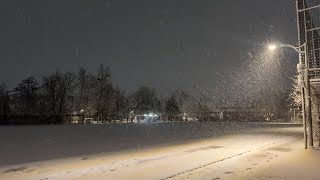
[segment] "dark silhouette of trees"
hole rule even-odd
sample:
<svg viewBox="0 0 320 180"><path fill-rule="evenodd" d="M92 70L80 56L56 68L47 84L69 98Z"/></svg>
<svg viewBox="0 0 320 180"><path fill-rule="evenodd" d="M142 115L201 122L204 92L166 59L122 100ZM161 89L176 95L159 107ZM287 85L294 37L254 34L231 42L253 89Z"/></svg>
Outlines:
<svg viewBox="0 0 320 180"><path fill-rule="evenodd" d="M9 110L9 104L8 100L9 100L7 88L5 84L3 83L1 83L0 86L0 115L3 115L4 116L8 114Z"/></svg>
<svg viewBox="0 0 320 180"><path fill-rule="evenodd" d="M42 90L44 94L45 104L48 111L48 113L56 114L56 110L58 98L57 95L58 84L60 73L57 72L50 75L46 76L43 77L43 79Z"/></svg>
<svg viewBox="0 0 320 180"><path fill-rule="evenodd" d="M89 85L90 79L86 69L82 67L80 67L76 78L76 82L77 90L79 94L79 103L77 108L80 110L83 110L87 104L85 103L86 99L87 96L88 98L88 90L90 86Z"/></svg>
<svg viewBox="0 0 320 180"><path fill-rule="evenodd" d="M180 114L180 109L177 102L175 97L173 96L171 96L165 103L165 110L166 114L172 116L176 116Z"/></svg>
<svg viewBox="0 0 320 180"><path fill-rule="evenodd" d="M38 95L39 88L39 84L37 80L33 77L29 77L25 79L20 83L17 86L14 90L15 94L14 99L14 107L15 111L20 113L23 114L36 114L39 112L38 105L39 93Z"/></svg>
<svg viewBox="0 0 320 180"><path fill-rule="evenodd" d="M199 118L201 120L206 120L209 116L210 118L211 109L203 98L200 98L198 102L195 105L194 111L197 118Z"/></svg>
<svg viewBox="0 0 320 180"><path fill-rule="evenodd" d="M65 113L67 109L66 108L66 101L68 96L72 96L73 93L75 88L75 75L72 73L67 73L59 75L61 76L58 82L58 86L59 88L57 89L58 97L59 108L58 111L59 114Z"/></svg>
<svg viewBox="0 0 320 180"><path fill-rule="evenodd" d="M123 119L127 119L130 112L130 105L129 100L126 95L124 91L122 91L119 89L115 89L114 92L115 103L114 114L114 120L117 119L118 119L122 122Z"/></svg>
<svg viewBox="0 0 320 180"><path fill-rule="evenodd" d="M194 97L193 97L187 93L183 91L175 91L173 95L175 98L179 107L179 110L183 113L187 113L185 114L191 115L195 113L195 105L197 102Z"/></svg>
<svg viewBox="0 0 320 180"><path fill-rule="evenodd" d="M155 89L144 86L141 86L134 94L133 92L132 98L134 106L134 109L136 113L158 112L161 110L161 102L157 96Z"/></svg>
<svg viewBox="0 0 320 180"><path fill-rule="evenodd" d="M75 88L75 75L71 73L64 73L64 74L57 72L53 73L53 74L43 77L43 81L42 88L43 94L46 101L47 108L49 113L57 115L62 115L62 114L67 112L66 104L66 100L68 96L71 96Z"/></svg>
<svg viewBox="0 0 320 180"><path fill-rule="evenodd" d="M96 116L104 121L105 120L111 121L111 117L113 113L114 105L113 88L111 80L111 74L109 66L104 65L100 64L98 68L96 81L95 86L95 95L96 93L95 106Z"/></svg>
<svg viewBox="0 0 320 180"><path fill-rule="evenodd" d="M242 104L234 103L231 98L224 97L222 101L212 99L206 94L202 94L194 91L187 93L183 91L176 91L167 99L160 100L155 89L146 86L142 86L136 91L131 94L127 94L122 90L113 85L110 67L106 65L100 64L95 74L90 74L86 69L82 67L75 73L66 73L56 72L42 77L40 84L35 77L29 77L21 81L9 96L6 86L0 83L0 115L6 114L19 116L21 118L37 119L37 123L42 123L42 119L48 119L47 123L61 123L69 121L79 123L92 120L104 123L119 120L128 119L132 120L135 115L151 113L159 113L163 114L166 120L166 115L176 118L181 116L186 120L193 119L206 120L218 118L218 113L229 108L232 112L237 110L237 108L242 108L241 113L251 116L253 111L271 114L275 117L284 117L288 106L287 96L285 92L275 89L266 89L256 90L260 96L255 99L251 98L247 101L242 100ZM249 106L240 106L244 104Z"/></svg>

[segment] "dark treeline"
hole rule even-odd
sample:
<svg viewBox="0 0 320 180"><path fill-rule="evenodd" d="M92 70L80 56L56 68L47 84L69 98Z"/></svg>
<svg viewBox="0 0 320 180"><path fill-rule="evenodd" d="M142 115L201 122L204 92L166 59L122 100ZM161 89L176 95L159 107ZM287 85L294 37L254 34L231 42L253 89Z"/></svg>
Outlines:
<svg viewBox="0 0 320 180"><path fill-rule="evenodd" d="M221 118L221 112L226 112L231 111L224 118L228 117L231 119L265 118L267 114L275 113L284 107L286 96L278 97L276 101L268 102L268 96L262 104L260 99L259 106L253 107L253 103L249 104L245 107L233 104L228 104L220 100L214 101L206 97L195 95L191 95L183 91L174 91L171 96L164 98L160 98L154 88L143 86L139 87L135 92L128 93L120 88L113 85L112 78L109 66L103 65L99 65L95 74L89 73L85 68L80 67L78 71L73 73L70 72L62 73L58 71L42 77L38 79L34 77L28 77L22 80L13 90L9 91L4 83L0 84L0 114L2 124L7 124L13 118L15 122L10 124L27 124L21 121L31 120L31 124L68 123L75 117L79 117L82 122L86 118L96 119L103 123L121 121L131 122L134 115L150 113L154 113L166 115L167 120L181 120L186 117L200 119L200 120ZM284 115L280 111L277 116Z"/></svg>
<svg viewBox="0 0 320 180"><path fill-rule="evenodd" d="M4 82L0 86L0 114L2 119L6 119L9 116L17 116L14 118L34 118L36 117L42 119L43 123L63 123L68 116L79 116L97 118L105 122L110 122L113 120L124 119L128 120L130 112L134 112L134 114L151 113L166 113L172 115L176 115L180 114L180 110L175 98L173 96L166 100L160 99L157 94L154 88L144 86L139 87L137 91L130 94L113 85L111 78L112 78L109 66L103 65L99 65L95 74L89 73L86 69L81 66L77 73L66 72L68 73L55 72L38 79L34 77L28 77L20 82L13 90L9 91Z"/></svg>

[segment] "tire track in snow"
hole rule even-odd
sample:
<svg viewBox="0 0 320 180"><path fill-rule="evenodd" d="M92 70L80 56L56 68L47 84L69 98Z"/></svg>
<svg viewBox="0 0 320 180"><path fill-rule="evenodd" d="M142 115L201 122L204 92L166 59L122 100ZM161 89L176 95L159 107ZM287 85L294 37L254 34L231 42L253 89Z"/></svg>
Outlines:
<svg viewBox="0 0 320 180"><path fill-rule="evenodd" d="M280 143L288 142L288 140L284 140L276 142L266 145L265 145L253 150L247 151L234 155L218 160L202 165L185 171L172 175L162 179L163 180L173 179L174 178L197 170L202 169L206 167L223 161L231 159L235 157L237 157L243 155L259 150L264 149L269 147L274 146ZM301 135L297 135L299 136L293 136L294 138L292 139L298 138L296 137L301 137Z"/></svg>

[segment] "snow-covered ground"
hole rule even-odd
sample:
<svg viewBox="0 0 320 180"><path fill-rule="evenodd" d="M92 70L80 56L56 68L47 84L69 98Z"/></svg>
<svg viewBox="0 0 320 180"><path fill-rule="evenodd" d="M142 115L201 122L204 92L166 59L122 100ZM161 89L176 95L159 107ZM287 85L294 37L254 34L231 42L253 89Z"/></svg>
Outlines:
<svg viewBox="0 0 320 180"><path fill-rule="evenodd" d="M303 148L301 127L284 127L289 125L281 124L282 128L273 127L265 128L248 129L249 125L236 125L224 124L234 127L243 127L242 130L235 131L228 133L232 129L224 128L224 125L213 125L209 123L205 124L208 128L198 129L201 125L194 123L192 127L188 128L191 125L179 124L185 127L184 131L190 130L180 135L178 130L174 139L174 132L162 136L170 140L162 140L160 145L156 140L161 140L161 138L133 138L146 134L142 133L131 136L133 142L128 144L139 144L135 148L131 147L121 151L106 151L105 153L91 154L73 154L73 157L66 157L58 159L34 162L9 166L4 164L0 169L0 180L13 179L22 180L35 179L127 179L240 179L260 179L260 177L277 179L281 175L288 175L289 172L275 171L269 169L277 165L277 169L284 167L301 167L300 162L295 163L294 160L298 160L296 153L306 152ZM36 148L26 146L22 150L22 146L14 152L3 152L9 154L21 153L28 148L34 149ZM118 144L127 143L121 137L118 142L113 145L118 148L128 146ZM170 126L167 124L155 124L144 128L149 129L154 126L160 126L152 130ZM70 137L66 136L65 143L68 147L59 147L66 150L70 149L74 142L66 143ZM208 133L211 128L221 132L209 134ZM88 144L85 140L83 143L83 149L88 149ZM59 140L52 136L47 143ZM193 135L199 134L196 138L189 138L195 136L187 136L189 133ZM95 143L103 143L100 138L97 142L92 139ZM69 129L70 127L61 126L57 129L64 128ZM272 172L278 172L277 176L273 176ZM154 143L145 141L155 139ZM151 137L153 137L158 134L150 133ZM26 140L25 145L29 141L27 136ZM94 126L96 130L102 128ZM171 131L164 131L158 135ZM206 138L201 137L205 134L207 134ZM104 143L113 146L110 142ZM258 125L261 127L271 125ZM320 161L315 161L318 166ZM171 124L171 126L177 126L177 124ZM97 147L105 147L98 144ZM12 160L17 157L11 156ZM80 145L72 148L79 148ZM73 128L83 128L80 126ZM50 135L50 130L46 132ZM203 134L199 132L208 132ZM285 163L290 161L289 165ZM63 131L59 133L67 133ZM71 130L68 134L72 134ZM36 156L35 152L32 156ZM4 159L11 159L7 157ZM97 148L92 146L93 149Z"/></svg>
<svg viewBox="0 0 320 180"><path fill-rule="evenodd" d="M210 122L173 122L169 123L130 124L83 125L59 125L37 126L0 126L0 166L17 164L61 158L86 155L91 154L111 152L117 152L130 149L137 150L152 146L156 146L164 144L172 144L183 143L187 141L200 139L210 137L214 137L238 132L248 128L263 127L287 127L293 125L283 124L240 123L224 122L226 123Z"/></svg>

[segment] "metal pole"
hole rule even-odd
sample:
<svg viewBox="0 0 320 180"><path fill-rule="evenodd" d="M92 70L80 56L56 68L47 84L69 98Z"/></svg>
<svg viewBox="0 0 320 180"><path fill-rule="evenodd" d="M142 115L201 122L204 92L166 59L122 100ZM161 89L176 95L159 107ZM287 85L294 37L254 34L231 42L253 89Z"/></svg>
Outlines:
<svg viewBox="0 0 320 180"><path fill-rule="evenodd" d="M303 122L304 136L304 144L306 150L307 148L307 133L306 133L307 131L306 126L305 107L305 90L303 86L301 86L301 91L302 105L301 103L302 109Z"/></svg>
<svg viewBox="0 0 320 180"><path fill-rule="evenodd" d="M307 149L307 136L306 123L306 119L305 102L305 77L304 79L305 73L304 75L306 67L305 65L301 63L301 60L300 62L298 65L297 63L298 80L298 86L300 87L301 95L301 103L302 111L303 121L304 139L305 149ZM300 58L301 59L301 54L299 54Z"/></svg>
<svg viewBox="0 0 320 180"><path fill-rule="evenodd" d="M305 43L304 46L305 67L305 71L304 75L305 79L305 106L306 116L306 120L308 123L308 138L309 146L312 147L313 147L313 127L312 118L311 101L311 92L310 87L309 70L309 65L308 58L307 43Z"/></svg>
<svg viewBox="0 0 320 180"><path fill-rule="evenodd" d="M313 147L313 127L312 118L311 103L311 99L310 82L308 68L308 66L305 70L305 78L306 88L305 97L306 103L305 101L306 115L306 119L308 123L308 136L309 146L312 147Z"/></svg>

